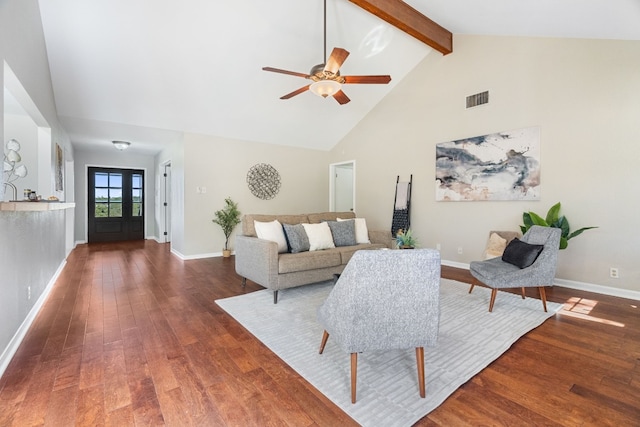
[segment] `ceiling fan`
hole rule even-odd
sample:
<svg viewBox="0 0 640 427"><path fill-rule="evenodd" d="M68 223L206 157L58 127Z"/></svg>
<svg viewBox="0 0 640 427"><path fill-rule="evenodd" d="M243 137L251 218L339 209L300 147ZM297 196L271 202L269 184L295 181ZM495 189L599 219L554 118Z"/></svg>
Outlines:
<svg viewBox="0 0 640 427"><path fill-rule="evenodd" d="M263 67L262 70L267 71L290 75L312 80L313 82L279 98L282 99L289 99L308 90L317 95L325 98L331 95L341 105L350 102L350 98L341 90L342 84L388 84L392 78L388 75L343 76L341 76L339 70L342 65L350 53L343 48L335 47L327 60L326 54L326 0L324 0L324 63L313 66L309 74L307 74L270 67Z"/></svg>

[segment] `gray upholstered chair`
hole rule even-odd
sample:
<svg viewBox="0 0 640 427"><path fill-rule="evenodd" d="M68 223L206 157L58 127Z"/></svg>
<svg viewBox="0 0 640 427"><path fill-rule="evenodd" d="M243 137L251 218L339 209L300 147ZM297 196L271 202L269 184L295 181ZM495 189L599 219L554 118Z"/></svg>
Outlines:
<svg viewBox="0 0 640 427"><path fill-rule="evenodd" d="M318 320L324 329L319 353L323 351L330 334L342 349L351 355L351 390L352 404L356 399L357 354L363 352L415 348L420 396L425 398L424 369L424 347L435 345L438 336L440 312L439 293L441 264L439 252L432 249L357 251L348 263L325 302L318 310Z"/></svg>
<svg viewBox="0 0 640 427"><path fill-rule="evenodd" d="M520 241L530 245L542 245L541 252L536 256L534 246L516 245L518 241L513 241L514 247L507 247L503 256L482 261L475 261L470 263L470 272L478 281L492 289L489 308L489 312L492 312L498 289L521 288L523 300L525 296L525 287L537 287L545 312L547 311L546 302L545 286L552 286L555 275L561 234L561 230L557 228L545 227L534 225L525 234ZM526 267L527 259L534 260L532 264ZM471 293L476 283L473 283L468 292ZM511 261L507 263L504 259Z"/></svg>

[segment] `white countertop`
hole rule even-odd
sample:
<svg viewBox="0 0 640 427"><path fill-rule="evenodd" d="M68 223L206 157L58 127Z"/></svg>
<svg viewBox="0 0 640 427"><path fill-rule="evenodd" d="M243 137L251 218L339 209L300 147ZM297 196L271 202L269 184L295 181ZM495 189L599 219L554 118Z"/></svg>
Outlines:
<svg viewBox="0 0 640 427"><path fill-rule="evenodd" d="M14 202L0 202L0 211L37 211L60 210L73 208L75 207L75 203L52 201L40 201L36 202L24 201L18 201Z"/></svg>

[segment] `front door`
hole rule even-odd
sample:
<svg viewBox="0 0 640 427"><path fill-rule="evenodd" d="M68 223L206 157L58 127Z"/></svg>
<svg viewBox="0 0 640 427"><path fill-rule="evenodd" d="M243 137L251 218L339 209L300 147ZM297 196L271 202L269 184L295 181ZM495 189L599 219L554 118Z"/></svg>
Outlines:
<svg viewBox="0 0 640 427"><path fill-rule="evenodd" d="M132 240L144 240L144 170L138 170L90 167L88 171L88 242L98 242Z"/></svg>

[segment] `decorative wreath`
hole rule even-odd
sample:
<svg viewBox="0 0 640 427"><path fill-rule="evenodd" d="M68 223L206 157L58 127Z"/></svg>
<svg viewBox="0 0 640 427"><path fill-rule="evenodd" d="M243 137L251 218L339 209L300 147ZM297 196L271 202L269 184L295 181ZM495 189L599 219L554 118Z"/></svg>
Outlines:
<svg viewBox="0 0 640 427"><path fill-rule="evenodd" d="M253 166L249 169L247 176L247 183L250 190L253 195L261 199L266 200L273 199L279 191L281 183L279 172L269 164L261 163Z"/></svg>

